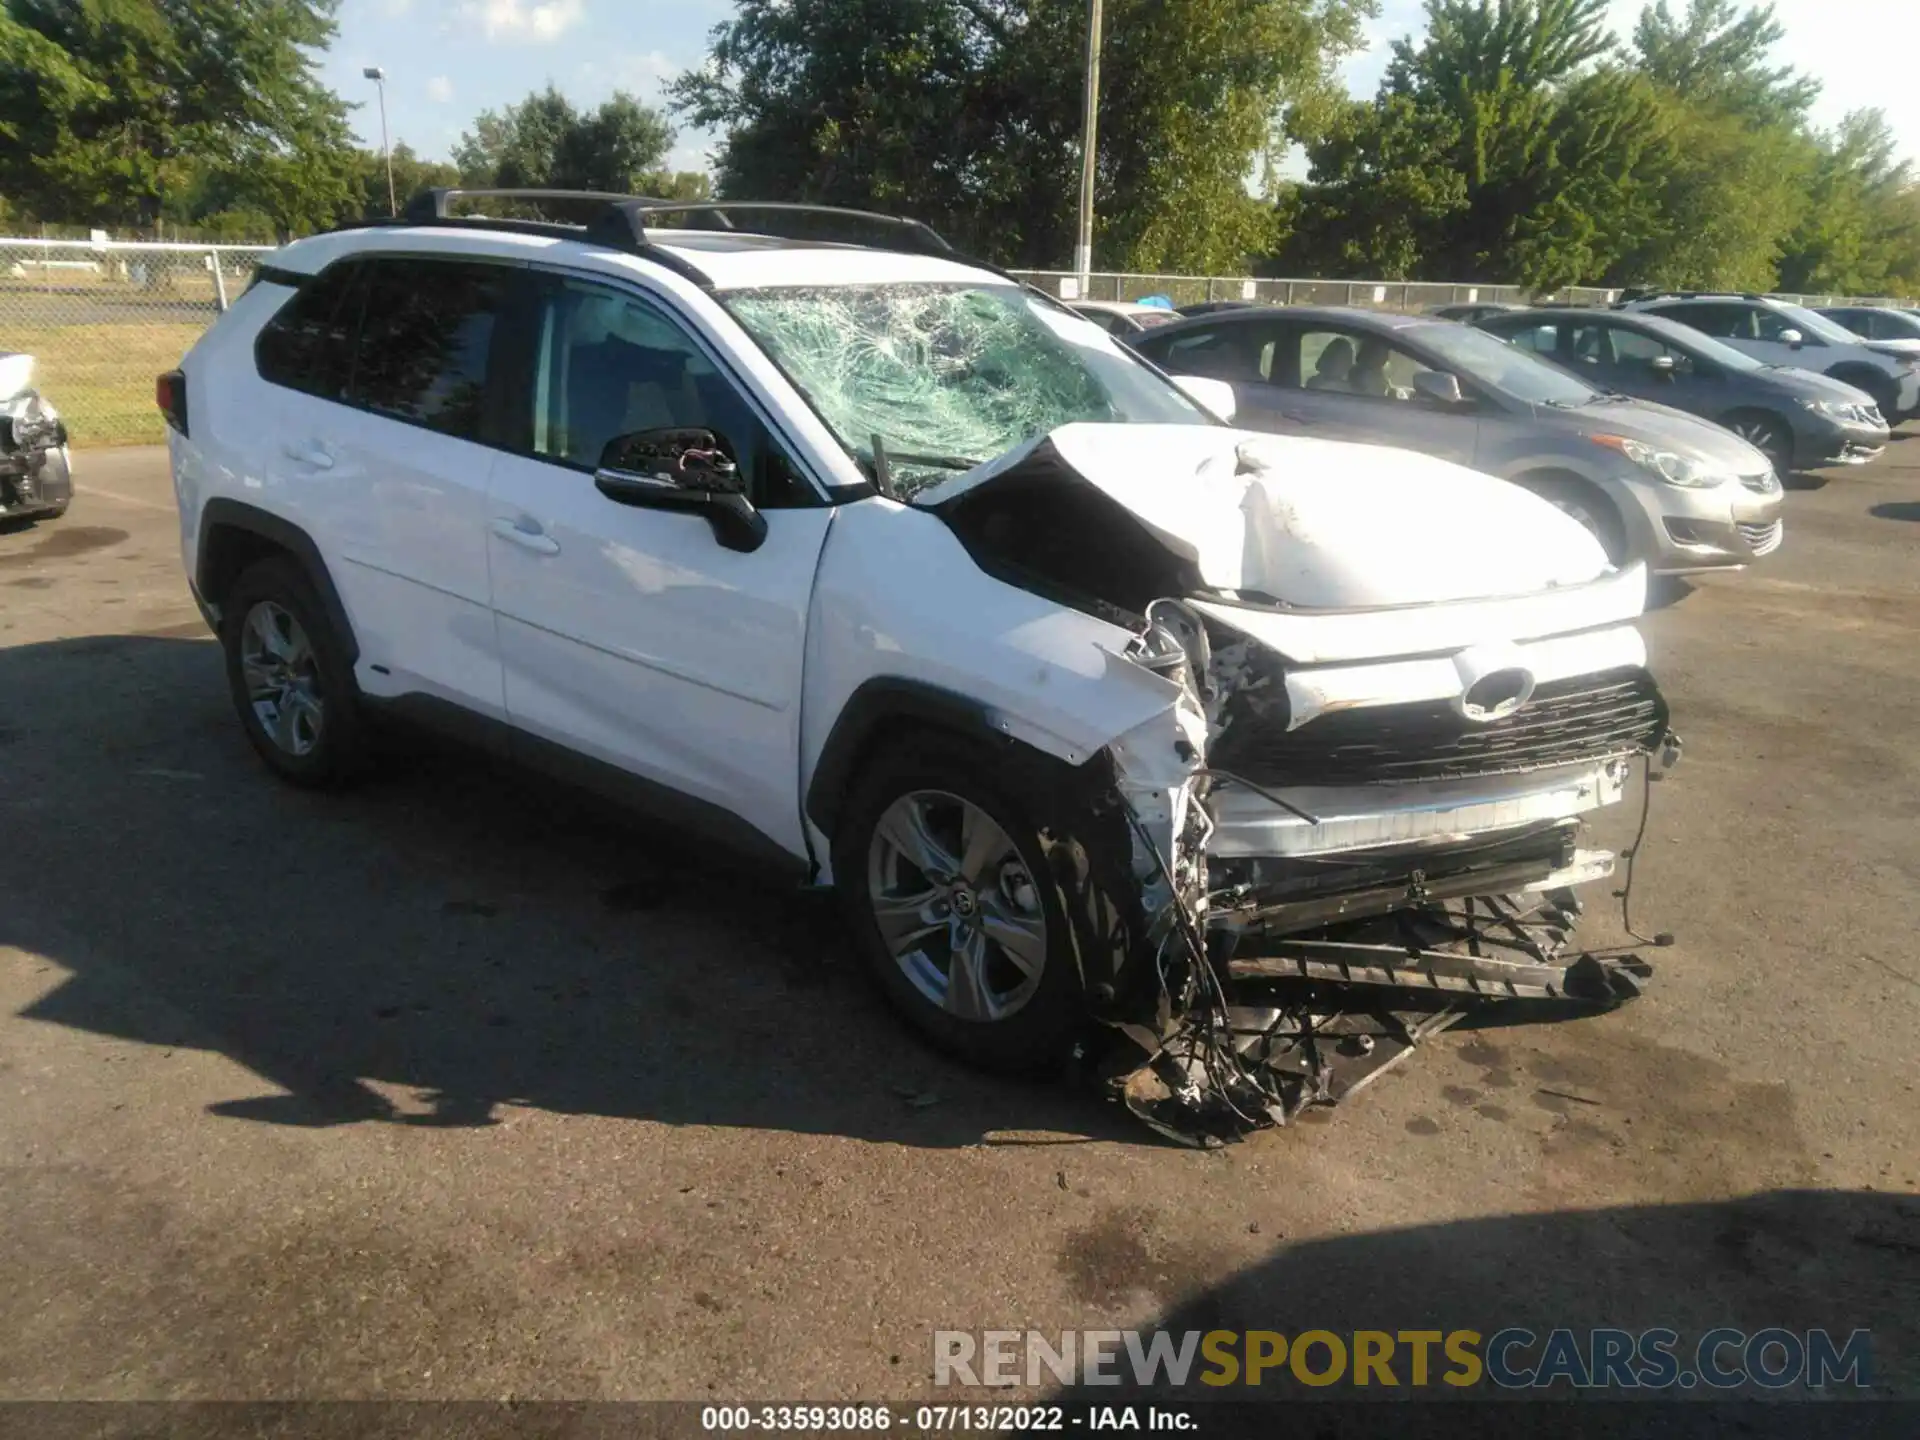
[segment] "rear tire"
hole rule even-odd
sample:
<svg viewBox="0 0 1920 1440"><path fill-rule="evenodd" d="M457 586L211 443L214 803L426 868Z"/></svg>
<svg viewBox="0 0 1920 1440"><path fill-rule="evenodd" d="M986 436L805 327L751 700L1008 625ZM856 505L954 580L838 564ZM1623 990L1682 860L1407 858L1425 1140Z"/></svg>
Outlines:
<svg viewBox="0 0 1920 1440"><path fill-rule="evenodd" d="M866 764L848 797L833 845L836 887L856 947L895 1011L936 1046L981 1068L1004 1074L1029 1075L1057 1068L1089 1016L1076 943L1075 906L1054 876L1031 802L1039 787L1003 787L1013 772L1005 757L954 736L926 731L890 743Z"/></svg>
<svg viewBox="0 0 1920 1440"><path fill-rule="evenodd" d="M1721 423L1728 429L1764 454L1778 476L1785 477L1792 472L1794 445L1791 429L1777 417L1762 411L1737 411L1727 416Z"/></svg>
<svg viewBox="0 0 1920 1440"><path fill-rule="evenodd" d="M1574 476L1548 473L1518 477L1514 482L1545 500L1583 525L1600 544L1610 563L1616 566L1626 563L1628 549L1624 526L1616 508L1604 494L1588 483Z"/></svg>
<svg viewBox="0 0 1920 1440"><path fill-rule="evenodd" d="M222 599L221 635L231 696L249 742L267 766L283 779L306 788L335 789L361 774L367 759L367 732L350 663L314 589L296 560L283 555L261 559L243 572Z"/></svg>

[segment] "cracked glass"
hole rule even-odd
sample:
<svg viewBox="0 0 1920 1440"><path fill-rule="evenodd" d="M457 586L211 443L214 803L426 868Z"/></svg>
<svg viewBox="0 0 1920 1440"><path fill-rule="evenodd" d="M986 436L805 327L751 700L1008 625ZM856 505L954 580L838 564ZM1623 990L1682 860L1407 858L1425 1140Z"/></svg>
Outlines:
<svg viewBox="0 0 1920 1440"><path fill-rule="evenodd" d="M726 294L728 308L788 374L848 450L872 468L877 437L898 493L904 497L954 471L969 469L1031 439L1075 421L1134 423L1210 423L1205 415L1173 385L1130 355L1097 325L1056 308L1014 285L920 284L760 288Z"/></svg>

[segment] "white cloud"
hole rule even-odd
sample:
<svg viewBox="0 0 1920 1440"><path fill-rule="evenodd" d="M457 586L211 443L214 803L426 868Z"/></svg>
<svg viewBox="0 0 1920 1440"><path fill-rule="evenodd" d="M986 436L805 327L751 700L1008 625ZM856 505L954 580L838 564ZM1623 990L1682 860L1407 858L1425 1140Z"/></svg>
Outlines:
<svg viewBox="0 0 1920 1440"><path fill-rule="evenodd" d="M454 88L449 76L433 76L426 82L426 93L433 102L445 104L454 98Z"/></svg>
<svg viewBox="0 0 1920 1440"><path fill-rule="evenodd" d="M468 0L462 11L464 16L479 23L487 39L524 39L539 42L550 42L579 23L586 15L583 0L501 0Z"/></svg>

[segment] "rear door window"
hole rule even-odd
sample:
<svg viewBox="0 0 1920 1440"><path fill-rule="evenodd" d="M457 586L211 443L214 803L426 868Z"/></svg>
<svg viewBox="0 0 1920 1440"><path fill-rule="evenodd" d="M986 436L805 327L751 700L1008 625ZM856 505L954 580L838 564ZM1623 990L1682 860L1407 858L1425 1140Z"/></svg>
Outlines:
<svg viewBox="0 0 1920 1440"><path fill-rule="evenodd" d="M255 343L256 372L270 383L328 399L339 399L349 377L353 350L366 295L367 266L356 262L333 265L302 286L262 329Z"/></svg>
<svg viewBox="0 0 1920 1440"><path fill-rule="evenodd" d="M1607 326L1603 350L1610 350L1612 363L1617 369L1656 374L1655 361L1671 361L1671 372L1677 374L1689 373L1694 367L1690 356L1673 348L1655 337L1621 326Z"/></svg>
<svg viewBox="0 0 1920 1440"><path fill-rule="evenodd" d="M1497 332L1517 347L1544 356L1554 356L1558 345L1558 325L1550 323L1511 329L1503 328Z"/></svg>
<svg viewBox="0 0 1920 1440"><path fill-rule="evenodd" d="M1373 398L1404 401L1414 398L1413 377L1430 368L1405 351L1371 334L1322 328L1307 328L1297 331L1297 365L1288 366L1284 357L1275 367L1276 380L1291 369L1300 388Z"/></svg>
<svg viewBox="0 0 1920 1440"><path fill-rule="evenodd" d="M508 266L445 260L383 259L367 263L372 274L347 398L370 411L460 438L493 440L503 418L488 403L490 364L518 270Z"/></svg>
<svg viewBox="0 0 1920 1440"><path fill-rule="evenodd" d="M1254 383L1266 378L1265 364L1270 363L1271 348L1264 328L1240 324L1225 324L1215 328L1182 334L1165 343L1156 353L1162 356L1161 365L1169 374L1185 374L1241 383Z"/></svg>
<svg viewBox="0 0 1920 1440"><path fill-rule="evenodd" d="M1668 318L1690 326L1712 336L1723 338L1754 339L1753 310L1744 306L1720 303L1688 303L1663 307L1657 312Z"/></svg>

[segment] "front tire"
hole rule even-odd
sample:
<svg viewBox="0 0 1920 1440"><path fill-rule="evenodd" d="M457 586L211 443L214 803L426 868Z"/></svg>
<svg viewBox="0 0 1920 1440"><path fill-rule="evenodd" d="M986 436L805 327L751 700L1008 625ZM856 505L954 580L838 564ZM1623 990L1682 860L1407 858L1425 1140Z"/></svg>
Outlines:
<svg viewBox="0 0 1920 1440"><path fill-rule="evenodd" d="M317 596L297 562L278 555L249 566L223 598L220 632L231 695L249 742L269 768L288 782L308 788L336 788L360 774L366 759L366 733L350 664Z"/></svg>
<svg viewBox="0 0 1920 1440"><path fill-rule="evenodd" d="M866 766L849 797L835 838L833 860L836 884L856 947L893 1007L936 1046L984 1069L1007 1074L1031 1074L1059 1066L1088 1012L1066 895L1052 874L1037 815L1000 781L1012 772L1004 760L956 737L925 733L891 744Z"/></svg>
<svg viewBox="0 0 1920 1440"><path fill-rule="evenodd" d="M1776 417L1757 410L1732 413L1723 423L1726 428L1764 454L1778 476L1784 477L1791 473L1794 450L1792 433L1788 426Z"/></svg>

